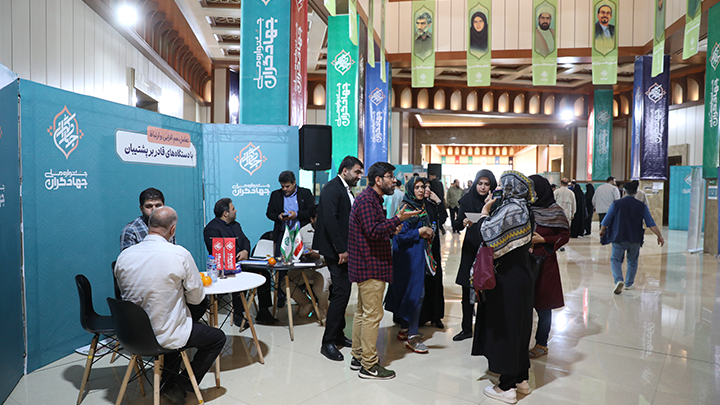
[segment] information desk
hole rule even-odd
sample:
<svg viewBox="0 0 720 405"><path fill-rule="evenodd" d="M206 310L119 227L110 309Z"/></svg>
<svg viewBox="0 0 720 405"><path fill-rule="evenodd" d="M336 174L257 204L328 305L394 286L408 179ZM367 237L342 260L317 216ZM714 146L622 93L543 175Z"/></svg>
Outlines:
<svg viewBox="0 0 720 405"><path fill-rule="evenodd" d="M303 270L316 269L325 266L321 261L313 262L303 262L295 264L277 264L273 266L268 265L266 261L258 261L246 260L239 263L243 269L262 269L270 271L272 273L275 285L273 316L276 314L277 302L277 292L279 273L284 272L285 283L285 287L288 303L288 315L289 329L291 341L294 341L294 337L292 311L290 305L291 292L290 291L290 283L288 271L293 270L300 270L314 309L316 315L319 323L322 327L323 323L320 317L317 304L310 284Z"/></svg>
<svg viewBox="0 0 720 405"><path fill-rule="evenodd" d="M206 296L209 298L209 324L213 327L218 327L218 303L215 296L219 294L224 294L247 291L250 290L253 296L257 287L265 283L265 278L260 275L248 272L231 275L223 279L218 278L212 285L204 288ZM239 294L244 310L244 316L247 320L251 331L260 362L264 365L264 358L257 336L252 318L249 312L249 308L244 294ZM220 355L215 362L216 387L220 387Z"/></svg>

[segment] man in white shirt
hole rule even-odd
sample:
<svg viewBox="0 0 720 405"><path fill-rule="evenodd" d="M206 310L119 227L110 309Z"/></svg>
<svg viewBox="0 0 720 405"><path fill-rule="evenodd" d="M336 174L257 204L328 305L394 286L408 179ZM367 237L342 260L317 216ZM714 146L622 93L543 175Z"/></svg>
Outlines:
<svg viewBox="0 0 720 405"><path fill-rule="evenodd" d="M138 244L128 247L118 257L114 273L124 300L138 304L147 312L159 345L167 349L198 348L191 364L198 383L201 381L222 349L226 341L225 334L219 329L210 327L198 322L205 309L199 305L205 302L205 294L200 275L191 254L183 247L169 242L176 233L177 214L172 208L165 206L153 210L148 221L148 235ZM185 404L186 391L193 391L186 371L178 375L180 364L180 353L165 355L165 367L163 371L161 394L175 404Z"/></svg>
<svg viewBox="0 0 720 405"><path fill-rule="evenodd" d="M592 202L599 217L599 221L601 224L612 203L616 200L620 199L620 193L616 185L615 178L611 176L607 178L606 183L598 187L595 191Z"/></svg>
<svg viewBox="0 0 720 405"><path fill-rule="evenodd" d="M389 219L396 215L398 207L401 205L404 195L404 193L401 189L402 184L401 181L396 179L395 182L395 189L392 196L384 196L386 207L386 217Z"/></svg>
<svg viewBox="0 0 720 405"><path fill-rule="evenodd" d="M564 177L561 181L561 187L554 191L554 197L558 205L562 207L569 222L571 221L576 211L576 200L575 195L572 191L568 189L569 180Z"/></svg>

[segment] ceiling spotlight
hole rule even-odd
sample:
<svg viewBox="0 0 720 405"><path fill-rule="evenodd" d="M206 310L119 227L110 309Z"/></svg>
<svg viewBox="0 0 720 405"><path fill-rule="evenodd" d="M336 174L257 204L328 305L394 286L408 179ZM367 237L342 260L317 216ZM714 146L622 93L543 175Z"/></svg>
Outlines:
<svg viewBox="0 0 720 405"><path fill-rule="evenodd" d="M137 12L136 8L126 3L120 6L117 11L118 18L120 23L127 26L133 26L137 20Z"/></svg>
<svg viewBox="0 0 720 405"><path fill-rule="evenodd" d="M571 120L574 118L574 114L573 113L571 110L563 110L561 113L561 119L564 120Z"/></svg>

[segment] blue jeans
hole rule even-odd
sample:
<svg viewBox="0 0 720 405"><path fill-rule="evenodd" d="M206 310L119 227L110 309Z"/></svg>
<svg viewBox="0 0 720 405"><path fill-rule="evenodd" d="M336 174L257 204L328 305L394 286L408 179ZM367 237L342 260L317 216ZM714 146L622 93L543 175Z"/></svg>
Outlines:
<svg viewBox="0 0 720 405"><path fill-rule="evenodd" d="M552 309L540 310L535 309L538 315L538 323L536 332L535 336L536 344L547 347L548 345L548 340L552 322Z"/></svg>
<svg viewBox="0 0 720 405"><path fill-rule="evenodd" d="M639 253L641 245L640 243L622 242L612 242L611 267L613 277L616 284L623 281L622 265L626 250L628 263L627 266L627 276L625 280L625 286L633 286L634 281L637 270Z"/></svg>

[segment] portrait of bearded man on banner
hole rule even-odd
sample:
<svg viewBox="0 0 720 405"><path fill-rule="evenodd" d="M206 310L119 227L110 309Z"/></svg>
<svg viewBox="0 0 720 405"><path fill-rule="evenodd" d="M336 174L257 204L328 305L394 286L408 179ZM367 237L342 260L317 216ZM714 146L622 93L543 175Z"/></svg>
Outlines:
<svg viewBox="0 0 720 405"><path fill-rule="evenodd" d="M603 55L606 55L615 49L615 42L616 28L614 24L614 9L612 4L608 3L601 3L597 5L594 34L594 44L595 50Z"/></svg>
<svg viewBox="0 0 720 405"><path fill-rule="evenodd" d="M433 19L430 13L426 10L421 9L417 12L415 17L414 44L414 55L423 61L433 54L433 49L434 47L432 33L432 27Z"/></svg>
<svg viewBox="0 0 720 405"><path fill-rule="evenodd" d="M655 41L659 42L664 40L665 34L665 13L664 6L665 0L656 0L656 4L657 10L655 28Z"/></svg>
<svg viewBox="0 0 720 405"><path fill-rule="evenodd" d="M553 22L555 12L554 8L548 4L542 4L536 8L537 24L534 31L535 38L534 45L535 51L542 56L546 57L555 51L556 47L556 35Z"/></svg>

